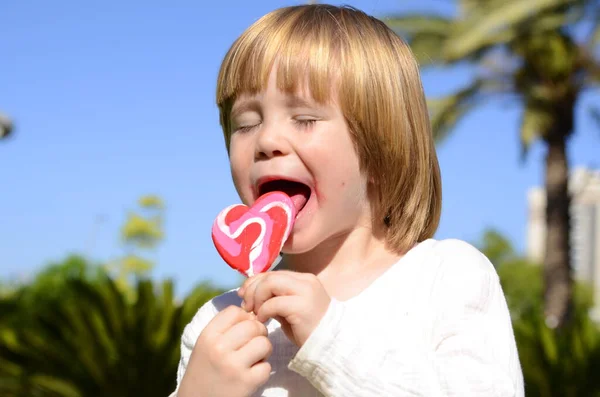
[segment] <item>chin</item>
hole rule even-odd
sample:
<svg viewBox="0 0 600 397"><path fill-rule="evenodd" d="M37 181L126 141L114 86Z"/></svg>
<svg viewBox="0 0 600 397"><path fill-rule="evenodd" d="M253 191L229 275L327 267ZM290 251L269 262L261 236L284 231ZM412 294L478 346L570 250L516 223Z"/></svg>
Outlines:
<svg viewBox="0 0 600 397"><path fill-rule="evenodd" d="M310 251L313 247L310 246L306 244L299 244L288 240L284 245L281 251L282 254L290 255L294 255L303 254Z"/></svg>
<svg viewBox="0 0 600 397"><path fill-rule="evenodd" d="M313 239L307 238L307 233L292 233L290 237L286 242L282 248L281 252L284 254L293 255L303 254L309 252L314 249L319 244Z"/></svg>

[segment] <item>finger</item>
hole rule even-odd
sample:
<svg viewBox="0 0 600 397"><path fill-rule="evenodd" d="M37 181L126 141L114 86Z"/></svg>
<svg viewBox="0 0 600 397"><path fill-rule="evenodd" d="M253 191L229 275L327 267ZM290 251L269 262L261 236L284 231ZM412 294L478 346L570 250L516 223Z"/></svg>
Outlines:
<svg viewBox="0 0 600 397"><path fill-rule="evenodd" d="M267 300L261 307L256 314L258 322L264 322L271 318L280 318L285 319L299 311L298 304L299 300L297 296L279 296Z"/></svg>
<svg viewBox="0 0 600 397"><path fill-rule="evenodd" d="M210 323L206 326L205 331L210 334L211 333L217 333L221 334L227 331L234 325L242 321L248 320L254 318L251 314L246 312L240 308L234 305L231 305L217 314Z"/></svg>
<svg viewBox="0 0 600 397"><path fill-rule="evenodd" d="M302 285L297 280L297 279L288 275L283 274L277 276L266 278L255 284L252 309L255 314L259 312L262 305L270 299L277 296L300 295L302 291Z"/></svg>
<svg viewBox="0 0 600 397"><path fill-rule="evenodd" d="M238 296L242 297L244 293L250 284L251 284L262 277L263 277L268 273L261 273L254 276L246 278L244 282L240 287L238 290Z"/></svg>
<svg viewBox="0 0 600 397"><path fill-rule="evenodd" d="M254 296L255 290L258 284L273 275L264 273L258 276L250 281L247 285L242 296L243 301L242 306L246 311L250 312L254 310Z"/></svg>
<svg viewBox="0 0 600 397"><path fill-rule="evenodd" d="M246 367L250 367L260 361L265 360L271 355L273 347L269 339L264 336L257 336L252 339L235 353L236 359L240 363Z"/></svg>
<svg viewBox="0 0 600 397"><path fill-rule="evenodd" d="M254 384L262 385L267 382L271 374L272 369L270 363L265 361L261 361L251 367L250 371L251 383Z"/></svg>
<svg viewBox="0 0 600 397"><path fill-rule="evenodd" d="M252 311L256 312L257 308L256 303L256 291L260 288L273 289L273 293L277 294L279 292L280 295L289 294L293 292L284 292L284 286L291 287L302 285L298 283L299 278L291 272L271 272L256 280L249 284L244 294L243 299L244 303L243 306L246 311ZM274 295L267 292L261 293L268 298L268 297ZM264 299L260 303L264 302Z"/></svg>
<svg viewBox="0 0 600 397"><path fill-rule="evenodd" d="M267 273L263 273L258 275L257 275L247 279L244 283L239 289L238 291L238 295L243 299L241 307L245 310L247 311L251 311L252 309L247 308L247 303L244 299L244 297L248 292L249 288L250 290L254 288L253 286L263 278L266 277Z"/></svg>
<svg viewBox="0 0 600 397"><path fill-rule="evenodd" d="M236 324L223 334L223 336L220 340L223 349L227 351L232 351L240 349L252 339L258 336L267 336L268 332L264 324L255 320L246 320Z"/></svg>
<svg viewBox="0 0 600 397"><path fill-rule="evenodd" d="M302 273L295 272L286 270L279 270L277 271L270 271L265 273L261 273L246 279L243 283L238 290L238 296L241 297L243 296L246 290L250 285L264 277L271 274L284 274L301 279Z"/></svg>

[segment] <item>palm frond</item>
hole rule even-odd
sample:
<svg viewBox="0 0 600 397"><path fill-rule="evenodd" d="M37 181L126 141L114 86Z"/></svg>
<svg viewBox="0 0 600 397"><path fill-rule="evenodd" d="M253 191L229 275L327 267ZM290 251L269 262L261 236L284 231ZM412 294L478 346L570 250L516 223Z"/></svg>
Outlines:
<svg viewBox="0 0 600 397"><path fill-rule="evenodd" d="M586 47L588 48L590 52L594 53L597 46L600 46L600 2L594 1L592 0L588 2L588 6L585 13L589 16L590 24L590 30L586 39L585 42Z"/></svg>
<svg viewBox="0 0 600 397"><path fill-rule="evenodd" d="M555 117L551 110L540 101L530 101L526 104L522 115L520 132L521 152L521 161L525 159L531 145L536 139L541 138L544 132L549 130L554 122Z"/></svg>
<svg viewBox="0 0 600 397"><path fill-rule="evenodd" d="M488 9L486 13L476 13L459 22L457 27L448 41L445 51L445 58L451 61L464 58L486 46L505 42L519 33L516 28L535 16L556 9L569 9L565 6L576 4L577 0L511 0L494 6L494 10ZM553 24L561 23L560 19L552 21Z"/></svg>
<svg viewBox="0 0 600 397"><path fill-rule="evenodd" d="M600 45L600 24L598 24L591 35L590 44L591 47L595 47Z"/></svg>
<svg viewBox="0 0 600 397"><path fill-rule="evenodd" d="M453 94L438 98L428 99L428 105L430 116L432 131L436 142L441 142L457 124L464 115L470 111L476 106L481 104L482 90L486 84L486 80L476 80L470 85Z"/></svg>
<svg viewBox="0 0 600 397"><path fill-rule="evenodd" d="M174 390L179 353L180 338L184 327L202 304L222 291L201 285L183 302L176 302L172 282L166 281L158 285L149 280L139 280L135 286L135 300L129 300L112 279L106 277L93 280L73 279L62 284L61 296L49 295L42 310L35 310L36 305L20 306L20 323L12 325L3 320L0 335L0 395L57 396L128 395L161 396L167 395ZM0 307L14 310L14 300L0 300ZM16 380L10 383L11 391L4 379ZM44 295L37 298L43 301Z"/></svg>
<svg viewBox="0 0 600 397"><path fill-rule="evenodd" d="M453 20L449 18L437 15L407 14L409 15L392 15L383 19L385 23L399 35L407 41L411 48L420 65L423 66L443 61L441 48L443 48L454 24Z"/></svg>

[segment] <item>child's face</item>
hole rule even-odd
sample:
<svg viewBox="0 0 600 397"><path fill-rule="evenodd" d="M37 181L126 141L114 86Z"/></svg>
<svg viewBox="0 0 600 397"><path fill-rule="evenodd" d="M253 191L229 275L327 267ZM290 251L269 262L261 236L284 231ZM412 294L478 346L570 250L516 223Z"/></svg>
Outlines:
<svg viewBox="0 0 600 397"><path fill-rule="evenodd" d="M336 245L336 239L344 238L359 226L370 226L370 209L367 197L366 179L359 169L359 161L342 111L337 104L319 105L308 95L291 95L276 89L275 72L272 72L266 89L255 96L241 95L234 105L231 113L232 131L230 146L230 162L234 183L243 202L249 206L262 194L275 189L284 191L291 196L299 211L293 231L282 252L289 254L298 254L310 251L324 243L330 242ZM284 183L264 183L273 179L297 181L302 184Z"/></svg>

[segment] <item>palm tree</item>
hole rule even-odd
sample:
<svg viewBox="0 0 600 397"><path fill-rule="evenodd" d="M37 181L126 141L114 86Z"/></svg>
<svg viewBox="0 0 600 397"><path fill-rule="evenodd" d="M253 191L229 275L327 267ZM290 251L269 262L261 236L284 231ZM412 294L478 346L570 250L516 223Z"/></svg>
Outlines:
<svg viewBox="0 0 600 397"><path fill-rule="evenodd" d="M181 305L174 300L172 283L168 280L157 286L148 280L138 281L134 287L136 299L132 302L113 280L107 277L99 277L94 280L75 278L62 281L62 289L58 295L46 294L35 298L42 308L32 313L31 299L23 299L27 291L12 295L0 304L0 308L10 309L9 314L0 323L0 396L61 396L65 397L142 395L147 396L167 396L175 389L176 370L179 359L180 338L184 328L200 305L221 291L206 285L199 285ZM27 302L23 307L14 302Z"/></svg>
<svg viewBox="0 0 600 397"><path fill-rule="evenodd" d="M459 11L457 17L429 14L410 14L390 15L385 22L408 41L422 67L468 65L472 67L474 79L471 83L451 95L429 100L432 126L438 142L449 134L460 118L487 99L506 97L519 101L523 108L520 130L523 159L532 141L541 140L546 147L545 170L546 208L546 251L544 260L545 320L548 327L561 327L567 321L572 301L572 278L570 260L570 228L568 180L569 166L566 150L568 139L574 131L574 115L575 107L581 95L600 82L600 63L597 50L600 43L600 0L456 0Z"/></svg>
<svg viewBox="0 0 600 397"><path fill-rule="evenodd" d="M13 130L13 125L10 119L6 116L1 113L0 114L0 140L5 138L11 134Z"/></svg>

